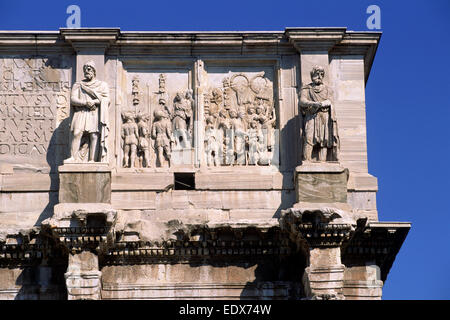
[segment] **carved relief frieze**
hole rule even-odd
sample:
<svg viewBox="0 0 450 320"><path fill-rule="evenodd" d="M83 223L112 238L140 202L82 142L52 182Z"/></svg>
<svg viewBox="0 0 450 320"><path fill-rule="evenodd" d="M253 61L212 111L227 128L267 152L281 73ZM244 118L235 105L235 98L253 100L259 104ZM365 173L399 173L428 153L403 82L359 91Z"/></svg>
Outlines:
<svg viewBox="0 0 450 320"><path fill-rule="evenodd" d="M192 164L192 160L185 163L178 155L184 151L193 154L194 101L193 92L189 87L187 74L155 73L139 73L131 76L131 94L127 95L127 105L123 106L121 112L122 119L120 148L122 152L121 167L130 168L147 168L170 167L175 165Z"/></svg>
<svg viewBox="0 0 450 320"><path fill-rule="evenodd" d="M270 165L274 149L274 131L276 127L276 113L273 95L273 83L263 71L256 73L231 73L222 78L221 87L211 86L204 96L204 113L205 133L204 137L206 162L207 166L230 165Z"/></svg>

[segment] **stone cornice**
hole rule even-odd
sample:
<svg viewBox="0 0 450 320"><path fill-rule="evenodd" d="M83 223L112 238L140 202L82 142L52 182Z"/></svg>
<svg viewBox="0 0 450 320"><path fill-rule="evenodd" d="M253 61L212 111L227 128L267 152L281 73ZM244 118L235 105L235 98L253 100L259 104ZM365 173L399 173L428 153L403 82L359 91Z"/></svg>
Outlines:
<svg viewBox="0 0 450 320"><path fill-rule="evenodd" d="M231 32L205 32L123 32L117 41L115 48L122 54L139 54L144 52L156 55L192 55L190 56L203 55L260 55L295 54L295 51L285 38L283 32L243 32L239 31Z"/></svg>
<svg viewBox="0 0 450 320"><path fill-rule="evenodd" d="M288 232L291 239L297 243L298 249L333 247L340 247L342 243L350 239L355 229L356 222L351 218L347 212L331 205L328 207L320 204L316 206L310 204L309 207L304 205L300 208L292 208L282 211L279 221L281 230Z"/></svg>
<svg viewBox="0 0 450 320"><path fill-rule="evenodd" d="M265 240L233 240L223 241L219 240L196 241L192 240L184 241L169 241L149 243L137 242L130 242L116 243L102 258L103 264L133 264L145 262L150 263L155 263L163 261L189 262L199 260L211 259L216 260L244 259L244 257L251 257L254 259L259 257L276 256L286 256L291 254L291 248L288 243L287 239L275 241Z"/></svg>
<svg viewBox="0 0 450 320"><path fill-rule="evenodd" d="M120 28L83 28L79 29L65 28L61 28L60 33L63 38L70 42L79 41L106 42L114 42L120 34Z"/></svg>
<svg viewBox="0 0 450 320"><path fill-rule="evenodd" d="M20 30L16 31L6 31L0 30L0 46L7 45L21 45L36 44L45 45L54 44L62 39L59 32L55 31L24 31Z"/></svg>
<svg viewBox="0 0 450 320"><path fill-rule="evenodd" d="M344 37L346 32L346 28L286 28L285 34L291 44L300 51L327 51L331 49L335 44L341 41Z"/></svg>
<svg viewBox="0 0 450 320"><path fill-rule="evenodd" d="M224 261L273 257L288 256L296 253L292 235L297 235L298 239L310 247L341 247L342 262L347 266L365 264L368 260L375 263L381 268L381 280L385 281L396 256L409 231L411 224L407 222L369 222L363 219L358 221L356 229L349 224L320 222L316 223L308 223L291 217L290 222L284 221L279 228L272 220L260 223L214 223L207 226L203 224L189 225L175 232L175 238L150 241L128 241L120 240L120 234L108 237L109 227L90 228L86 227L60 227L43 230L36 230L28 234L10 234L0 241L0 266L24 266L39 265L43 258L50 259L56 263L61 263L69 252L76 253L87 249L97 251L100 255L103 264L108 265L170 262L187 263L194 261L217 260Z"/></svg>
<svg viewBox="0 0 450 320"><path fill-rule="evenodd" d="M346 266L363 264L367 261L373 261L381 268L381 280L385 281L396 256L400 249L411 227L410 222L367 222L369 223L359 225L350 239L342 245L342 261Z"/></svg>
<svg viewBox="0 0 450 320"><path fill-rule="evenodd" d="M77 29L65 28L61 28L60 33L63 39L71 44L76 51L81 51L85 50L94 51L100 51L104 52L110 45L115 43L117 39L120 34L120 28L87 28Z"/></svg>
<svg viewBox="0 0 450 320"><path fill-rule="evenodd" d="M348 31L345 35L341 42L334 46L330 53L337 55L341 54L364 55L365 83L367 83L370 72L375 56L382 33L380 32L362 32Z"/></svg>
<svg viewBox="0 0 450 320"><path fill-rule="evenodd" d="M294 54L299 51L326 51L334 55L344 54L363 55L365 62L365 77L367 81L373 61L381 36L381 32L363 31L349 31L344 27L316 28L287 28L283 31L122 31L118 28L82 28L76 29L62 28L58 31L0 31L0 51L20 51L19 47L25 48L34 47L47 52L70 45L77 51L89 51L104 52L109 48L115 54L132 54L141 53L157 55L181 55L236 54L240 55L277 54Z"/></svg>
<svg viewBox="0 0 450 320"><path fill-rule="evenodd" d="M146 32L135 32L130 31L126 32L122 32L118 40L118 43L127 44L168 45L190 44L191 45L239 45L243 43L263 44L276 43L280 42L284 37L282 32L243 32L239 31L225 32Z"/></svg>
<svg viewBox="0 0 450 320"><path fill-rule="evenodd" d="M168 31L122 31L118 28L62 28L58 31L0 31L0 45L5 44L25 45L30 44L52 44L61 40L71 43L89 43L93 45L97 43L104 43L120 45L201 45L275 45L292 45L297 46L303 50L314 50L336 44L344 46L364 46L377 45L381 36L381 32L360 32L348 31L344 28L288 28L284 31Z"/></svg>
<svg viewBox="0 0 450 320"><path fill-rule="evenodd" d="M23 54L28 55L31 53L36 55L55 54L73 54L73 49L61 36L59 32L49 31L0 31L0 52L3 54L10 54L14 55Z"/></svg>
<svg viewBox="0 0 450 320"><path fill-rule="evenodd" d="M46 235L42 234L37 230L33 230L28 233L18 233L8 234L5 239L0 239L0 267L22 267L39 265L43 259L54 263L61 262L61 258L64 258L64 253L56 247L56 243L55 239Z"/></svg>

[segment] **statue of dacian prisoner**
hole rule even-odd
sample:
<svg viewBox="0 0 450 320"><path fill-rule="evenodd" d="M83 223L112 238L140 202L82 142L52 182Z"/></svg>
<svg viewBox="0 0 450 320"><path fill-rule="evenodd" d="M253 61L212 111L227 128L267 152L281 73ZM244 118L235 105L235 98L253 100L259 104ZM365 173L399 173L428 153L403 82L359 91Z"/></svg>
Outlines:
<svg viewBox="0 0 450 320"><path fill-rule="evenodd" d="M71 94L71 106L73 109L73 116L70 128L72 138L71 141L71 154L69 159L64 162L86 162L86 157L89 162L106 162L106 139L109 131L108 124L109 90L107 83L96 79L96 69L93 61L88 61L83 67L84 79L74 84ZM81 147L83 135L88 135L88 141ZM87 144L89 149L83 148Z"/></svg>
<svg viewBox="0 0 450 320"><path fill-rule="evenodd" d="M323 67L315 65L310 73L312 82L307 85L302 87L300 94L300 105L305 124L303 134L303 161L311 161L314 147L318 147L318 157L319 161L327 161L328 151L332 153L328 158L332 161L338 161L340 144L335 109L333 102L333 94L331 88L324 84L323 80L325 73Z"/></svg>

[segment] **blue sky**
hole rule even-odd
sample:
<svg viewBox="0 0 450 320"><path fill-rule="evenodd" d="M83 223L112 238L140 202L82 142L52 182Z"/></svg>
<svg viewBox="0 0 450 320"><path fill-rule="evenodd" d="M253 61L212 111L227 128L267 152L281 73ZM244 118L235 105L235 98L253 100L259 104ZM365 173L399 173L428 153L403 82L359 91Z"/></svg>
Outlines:
<svg viewBox="0 0 450 320"><path fill-rule="evenodd" d="M81 7L81 27L118 27L126 31L151 30L282 30L286 27L306 27L311 26L346 27L350 30L367 31L366 21L369 16L366 12L367 7L374 4L380 7L382 36L366 89L369 172L378 178L379 190L377 198L380 221L412 221L412 227L388 277L383 293L383 299L450 299L450 123L450 83L448 74L450 70L450 0L398 1L338 1L334 0L256 1L233 0L219 1L184 1L166 0L138 1L134 0L118 1L48 1L0 0L0 30L56 30L66 26L66 8L73 3Z"/></svg>

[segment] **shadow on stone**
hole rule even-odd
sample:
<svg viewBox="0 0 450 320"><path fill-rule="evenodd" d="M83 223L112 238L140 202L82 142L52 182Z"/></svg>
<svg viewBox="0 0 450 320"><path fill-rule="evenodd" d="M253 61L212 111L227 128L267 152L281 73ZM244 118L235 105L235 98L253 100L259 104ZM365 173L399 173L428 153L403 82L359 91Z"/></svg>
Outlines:
<svg viewBox="0 0 450 320"><path fill-rule="evenodd" d="M241 293L240 298L243 300L297 300L303 298L304 294L301 280L303 273L306 263L304 257L300 255L292 255L285 257L279 257L262 259L257 262L257 266L255 270L255 280L247 283Z"/></svg>
<svg viewBox="0 0 450 320"><path fill-rule="evenodd" d="M63 144L67 137L67 133L70 119L66 117L59 125L52 134L49 144L46 159L50 169L49 175L50 177L49 202L40 215L35 223L35 226L39 227L42 221L53 216L54 206L58 203L59 183L58 166L62 165L64 160L67 156L67 144Z"/></svg>
<svg viewBox="0 0 450 320"><path fill-rule="evenodd" d="M53 239L49 240L43 235L39 236L41 258L35 258L31 266L20 267L21 271L16 281L16 286L21 286L14 299L19 300L63 300L67 299L67 292L64 277L64 273L67 268L67 257L65 253L60 251ZM49 175L50 179L49 194L49 201L34 224L34 227L40 228L42 221L53 216L54 212L54 207L58 202L59 183L58 166L62 165L66 154L67 143L65 143L69 126L69 118L65 118L54 131L49 142L46 160L50 168Z"/></svg>

